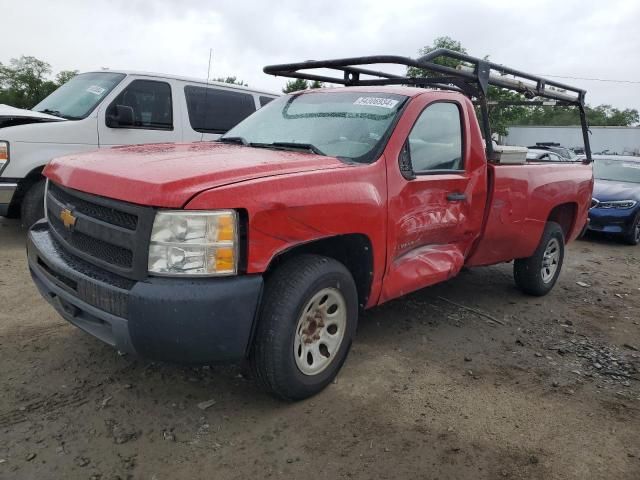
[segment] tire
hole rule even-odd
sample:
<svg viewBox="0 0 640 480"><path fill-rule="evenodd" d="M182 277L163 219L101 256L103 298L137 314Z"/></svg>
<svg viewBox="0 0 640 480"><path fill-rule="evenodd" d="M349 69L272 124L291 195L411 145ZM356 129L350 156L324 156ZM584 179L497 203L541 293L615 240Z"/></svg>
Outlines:
<svg viewBox="0 0 640 480"><path fill-rule="evenodd" d="M547 222L540 243L532 256L524 259L516 259L514 263L514 277L517 287L525 293L534 296L543 296L550 292L555 284L562 268L564 256L564 236L561 226L554 222Z"/></svg>
<svg viewBox="0 0 640 480"><path fill-rule="evenodd" d="M22 199L21 208L21 213L22 225L27 228L34 224L37 221L44 217L44 202L45 180L40 180L29 187Z"/></svg>
<svg viewBox="0 0 640 480"><path fill-rule="evenodd" d="M266 282L259 319L249 360L252 372L262 387L277 397L288 400L300 400L316 394L326 387L335 377L345 360L356 332L358 312L358 298L355 283L350 273L343 264L326 257L305 254L293 258L282 264ZM305 315L307 311L316 312L315 316Z"/></svg>
<svg viewBox="0 0 640 480"><path fill-rule="evenodd" d="M640 212L636 216L631 228L624 236L623 238L626 243L630 245L638 245L640 242Z"/></svg>

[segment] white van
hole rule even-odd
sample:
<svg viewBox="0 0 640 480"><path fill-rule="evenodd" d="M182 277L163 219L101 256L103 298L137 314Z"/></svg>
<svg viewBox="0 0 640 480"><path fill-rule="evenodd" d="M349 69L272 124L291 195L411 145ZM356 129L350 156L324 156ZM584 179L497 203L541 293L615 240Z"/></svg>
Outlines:
<svg viewBox="0 0 640 480"><path fill-rule="evenodd" d="M29 225L43 216L44 181L41 173L48 160L62 155L118 145L172 142L186 142L214 140L259 108L275 98L277 94L255 90L237 85L156 74L127 71L104 70L79 74L51 94L31 110L22 110L0 104L0 216L22 217L23 224Z"/></svg>

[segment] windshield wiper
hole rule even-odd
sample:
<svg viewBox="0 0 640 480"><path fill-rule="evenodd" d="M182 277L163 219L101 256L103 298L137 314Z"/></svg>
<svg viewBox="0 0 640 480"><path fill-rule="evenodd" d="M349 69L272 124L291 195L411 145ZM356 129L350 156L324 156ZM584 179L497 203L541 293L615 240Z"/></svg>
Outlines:
<svg viewBox="0 0 640 480"><path fill-rule="evenodd" d="M249 143L244 137L237 136L233 136L231 137L222 137L218 139L219 142L224 143L230 143L243 145L248 147Z"/></svg>
<svg viewBox="0 0 640 480"><path fill-rule="evenodd" d="M254 142L248 142L244 137L236 136L232 136L230 137L222 137L218 139L219 142L224 143L230 143L257 148L282 149L297 150L309 151L315 154L326 156L327 155L315 146L307 143L285 142L262 143Z"/></svg>
<svg viewBox="0 0 640 480"><path fill-rule="evenodd" d="M44 109L37 112L42 113L53 115L61 118L68 119L70 118L66 116L59 111L57 110L48 109Z"/></svg>
<svg viewBox="0 0 640 480"><path fill-rule="evenodd" d="M296 149L309 151L315 154L319 155L326 156L326 154L312 144L307 143L287 142L272 142L274 143L259 146L269 146L277 148L279 147L291 149Z"/></svg>

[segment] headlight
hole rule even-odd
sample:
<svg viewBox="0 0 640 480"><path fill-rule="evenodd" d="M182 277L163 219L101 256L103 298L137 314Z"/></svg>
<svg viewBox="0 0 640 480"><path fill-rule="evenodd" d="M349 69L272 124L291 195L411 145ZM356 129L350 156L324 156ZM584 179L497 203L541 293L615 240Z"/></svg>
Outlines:
<svg viewBox="0 0 640 480"><path fill-rule="evenodd" d="M609 201L601 202L597 204L597 208L610 209L629 209L634 207L638 203L634 200L621 200L617 201Z"/></svg>
<svg viewBox="0 0 640 480"><path fill-rule="evenodd" d="M4 141L0 141L0 172L1 174L6 164L8 164L9 160L9 146L8 142Z"/></svg>
<svg viewBox="0 0 640 480"><path fill-rule="evenodd" d="M231 275L237 273L238 253L238 217L236 212L231 210L189 212L185 211L161 211L157 213L153 225L149 250L148 267L149 273L163 275L183 275L200 276Z"/></svg>

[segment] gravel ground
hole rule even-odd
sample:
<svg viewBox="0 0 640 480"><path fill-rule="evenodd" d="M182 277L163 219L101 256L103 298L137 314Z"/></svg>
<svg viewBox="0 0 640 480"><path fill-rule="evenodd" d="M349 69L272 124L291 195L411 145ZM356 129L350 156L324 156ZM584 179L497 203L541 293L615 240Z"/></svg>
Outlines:
<svg viewBox="0 0 640 480"><path fill-rule="evenodd" d="M25 233L16 222L0 221L0 479L72 479L327 478L408 478L640 479L640 247L628 247L612 239L592 237L569 246L564 269L556 289L545 298L525 297L514 288L510 264L466 271L452 281L410 295L370 311L361 319L354 347L336 382L315 398L295 404L281 403L262 393L237 367L184 367L155 363L119 354L62 320L38 295L29 277L24 253Z"/></svg>

